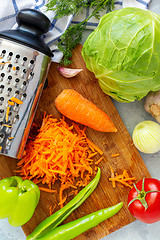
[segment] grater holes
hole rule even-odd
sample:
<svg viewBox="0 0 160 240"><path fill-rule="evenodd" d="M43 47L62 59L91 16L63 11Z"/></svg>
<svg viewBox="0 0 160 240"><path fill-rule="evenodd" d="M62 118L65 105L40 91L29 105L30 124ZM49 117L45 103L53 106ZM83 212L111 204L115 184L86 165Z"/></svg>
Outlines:
<svg viewBox="0 0 160 240"><path fill-rule="evenodd" d="M7 72L10 72L12 68L13 65L10 63L9 65L8 63Z"/></svg>
<svg viewBox="0 0 160 240"><path fill-rule="evenodd" d="M0 135L0 144L2 142L4 138L4 134L2 132Z"/></svg>
<svg viewBox="0 0 160 240"><path fill-rule="evenodd" d="M10 124L9 127L6 127L5 131L7 134L11 133L12 129Z"/></svg>
<svg viewBox="0 0 160 240"><path fill-rule="evenodd" d="M12 56L13 56L13 52L9 52L7 59L7 60L11 60Z"/></svg>
<svg viewBox="0 0 160 240"><path fill-rule="evenodd" d="M20 81L19 77L18 79L17 77L15 80L14 86L17 87ZM18 92L18 94L19 94L19 93Z"/></svg>
<svg viewBox="0 0 160 240"><path fill-rule="evenodd" d="M22 64L22 66L24 66L27 60L27 57L23 57Z"/></svg>
<svg viewBox="0 0 160 240"><path fill-rule="evenodd" d="M4 97L0 97L0 105L2 105L4 101Z"/></svg>
<svg viewBox="0 0 160 240"><path fill-rule="evenodd" d="M31 70L32 69L34 68L34 60L32 60L34 59L30 60L30 62L28 66Z"/></svg>
<svg viewBox="0 0 160 240"><path fill-rule="evenodd" d="M15 93L17 95L21 92L18 90L16 90Z"/></svg>
<svg viewBox="0 0 160 240"><path fill-rule="evenodd" d="M18 67L17 65L15 68L15 75L17 75L20 69L19 65Z"/></svg>
<svg viewBox="0 0 160 240"><path fill-rule="evenodd" d="M19 116L18 113L15 117L16 120L19 120Z"/></svg>
<svg viewBox="0 0 160 240"><path fill-rule="evenodd" d="M0 121L0 131L3 127L4 122L2 121Z"/></svg>
<svg viewBox="0 0 160 240"><path fill-rule="evenodd" d="M24 80L21 86L21 89L24 90L25 90L27 86L27 82L25 81Z"/></svg>
<svg viewBox="0 0 160 240"><path fill-rule="evenodd" d="M19 119L19 115L17 115L19 114L15 115L15 117L13 121L15 124Z"/></svg>
<svg viewBox="0 0 160 240"><path fill-rule="evenodd" d="M28 77L28 80L32 80L34 76L34 73L32 72L31 71Z"/></svg>
<svg viewBox="0 0 160 240"><path fill-rule="evenodd" d="M1 71L4 67L5 66L5 62L3 60L0 64L0 69Z"/></svg>
<svg viewBox="0 0 160 240"><path fill-rule="evenodd" d="M0 109L0 117L1 119L4 115L4 109Z"/></svg>
<svg viewBox="0 0 160 240"><path fill-rule="evenodd" d="M0 85L0 93L2 93L4 89L4 85Z"/></svg>
<svg viewBox="0 0 160 240"><path fill-rule="evenodd" d="M19 104L15 104L13 108L13 111L17 112L19 109Z"/></svg>
<svg viewBox="0 0 160 240"><path fill-rule="evenodd" d="M21 76L23 79L26 77L27 70L25 69L23 69Z"/></svg>
<svg viewBox="0 0 160 240"><path fill-rule="evenodd" d="M8 150L9 149L11 145L12 139L13 138L8 138L6 142L6 146Z"/></svg>
<svg viewBox="0 0 160 240"><path fill-rule="evenodd" d="M23 94L21 98L22 103L25 99L26 99L27 95L28 94L24 93Z"/></svg>
<svg viewBox="0 0 160 240"><path fill-rule="evenodd" d="M31 59L30 64L34 64L34 60L32 60Z"/></svg>
<svg viewBox="0 0 160 240"><path fill-rule="evenodd" d="M10 86L7 90L7 96L10 96L12 91L12 88Z"/></svg>
<svg viewBox="0 0 160 240"><path fill-rule="evenodd" d="M7 79L7 82L9 85L12 79L12 76L10 74Z"/></svg>
<svg viewBox="0 0 160 240"><path fill-rule="evenodd" d="M15 58L14 62L17 63L18 63L19 59L20 59L20 55L18 53L15 57Z"/></svg>
<svg viewBox="0 0 160 240"><path fill-rule="evenodd" d="M1 144L4 138L4 134L2 132L0 135L0 142Z"/></svg>
<svg viewBox="0 0 160 240"><path fill-rule="evenodd" d="M4 81L3 80L5 76L4 72L3 74L2 72L0 76L0 81Z"/></svg>
<svg viewBox="0 0 160 240"><path fill-rule="evenodd" d="M10 112L9 110L8 117L8 122L6 123L10 122L12 114L11 110ZM8 133L9 133L9 132L8 131Z"/></svg>
<svg viewBox="0 0 160 240"><path fill-rule="evenodd" d="M6 50L2 50L0 57L3 58L5 56L6 52Z"/></svg>

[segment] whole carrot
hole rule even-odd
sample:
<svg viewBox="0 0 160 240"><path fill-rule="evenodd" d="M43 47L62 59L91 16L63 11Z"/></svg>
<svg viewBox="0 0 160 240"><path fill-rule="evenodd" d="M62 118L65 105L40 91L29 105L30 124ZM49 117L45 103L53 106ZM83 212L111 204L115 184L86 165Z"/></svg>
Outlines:
<svg viewBox="0 0 160 240"><path fill-rule="evenodd" d="M65 116L70 119L87 126L101 132L116 132L117 130L110 118L107 114L100 109L94 104L90 101L85 98L80 94L74 90L72 89L64 89L55 100L55 105L58 110Z"/></svg>

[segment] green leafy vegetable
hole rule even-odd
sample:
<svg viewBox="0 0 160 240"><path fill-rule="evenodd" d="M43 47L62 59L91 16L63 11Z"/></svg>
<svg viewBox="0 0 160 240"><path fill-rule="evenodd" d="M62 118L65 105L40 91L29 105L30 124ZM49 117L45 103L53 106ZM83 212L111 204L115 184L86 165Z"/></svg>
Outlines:
<svg viewBox="0 0 160 240"><path fill-rule="evenodd" d="M100 17L100 11L109 7L109 11L113 8L114 0L99 0L101 1L93 0L86 1L82 0L48 0L48 2L46 6L48 11L50 10L55 11L55 14L57 18L58 19L64 16L67 16L71 14L78 14L83 11L85 7L91 7L93 8L93 12L88 17L78 24L69 27L61 37L58 46L59 50L63 52L63 58L60 64L67 65L71 63L70 57L71 59L72 54L72 50L77 44L81 42L83 32L89 19L94 16L95 18L99 19Z"/></svg>
<svg viewBox="0 0 160 240"><path fill-rule="evenodd" d="M98 26L89 36L84 44L82 55L86 63L88 69L94 73L99 82L100 86L104 92L112 97L116 100L122 102L133 102L134 100L143 98L150 91L157 91L160 87L160 16L152 12L136 8L125 8L107 14L102 17Z"/></svg>

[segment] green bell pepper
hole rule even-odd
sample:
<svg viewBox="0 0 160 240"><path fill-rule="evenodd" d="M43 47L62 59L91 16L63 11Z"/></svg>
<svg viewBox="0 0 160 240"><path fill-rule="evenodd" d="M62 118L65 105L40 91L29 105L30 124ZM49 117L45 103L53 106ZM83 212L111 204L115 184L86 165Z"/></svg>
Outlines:
<svg viewBox="0 0 160 240"><path fill-rule="evenodd" d="M37 205L39 201L40 195L40 191L37 185L31 181L29 180L23 180L21 177L15 176L6 178L0 180L0 219L4 218L8 218L8 221L12 226L17 227L22 225L29 221L32 216Z"/></svg>

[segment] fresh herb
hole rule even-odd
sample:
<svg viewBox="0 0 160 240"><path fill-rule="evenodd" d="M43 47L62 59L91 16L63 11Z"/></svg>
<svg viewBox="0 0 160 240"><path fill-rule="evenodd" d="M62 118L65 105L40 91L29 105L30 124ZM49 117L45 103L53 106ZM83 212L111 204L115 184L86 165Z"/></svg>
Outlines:
<svg viewBox="0 0 160 240"><path fill-rule="evenodd" d="M61 37L60 37L58 45L59 50L63 52L63 58L60 64L67 65L71 63L72 49L79 43L81 42L82 38L83 32L89 19L94 16L95 18L100 19L100 12L101 10L109 8L109 11L113 9L114 0L99 0L101 1L94 0L90 0L86 1L82 0L48 0L48 3L46 4L47 10L48 11L50 10L55 11L56 18L58 19L64 16L67 16L72 14L76 14L83 13L83 11L85 7L89 7L94 8L92 12L88 17L78 24L69 27Z"/></svg>

